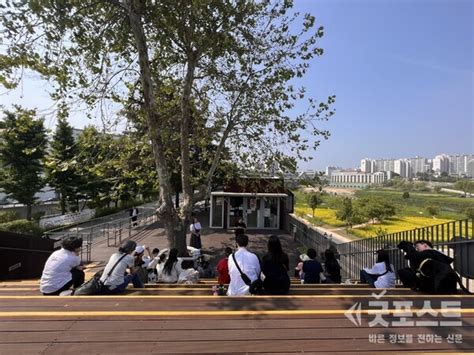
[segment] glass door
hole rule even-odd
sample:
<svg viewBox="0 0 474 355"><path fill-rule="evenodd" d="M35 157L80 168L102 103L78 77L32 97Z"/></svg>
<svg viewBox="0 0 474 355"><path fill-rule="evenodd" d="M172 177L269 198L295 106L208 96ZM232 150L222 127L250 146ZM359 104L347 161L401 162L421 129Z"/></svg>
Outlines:
<svg viewBox="0 0 474 355"><path fill-rule="evenodd" d="M218 228L223 228L223 224L224 220L223 216L224 212L224 197L216 196L212 196L211 205L211 227Z"/></svg>
<svg viewBox="0 0 474 355"><path fill-rule="evenodd" d="M263 228L275 229L279 229L279 198L265 197L264 196L262 206Z"/></svg>
<svg viewBox="0 0 474 355"><path fill-rule="evenodd" d="M244 218L244 198L242 197L230 197L229 200L228 226L227 228L233 228L238 221L240 217Z"/></svg>
<svg viewBox="0 0 474 355"><path fill-rule="evenodd" d="M260 198L247 197L245 202L246 221L244 220L247 224L247 228L258 228L260 227L259 223L259 219L260 201L261 203Z"/></svg>

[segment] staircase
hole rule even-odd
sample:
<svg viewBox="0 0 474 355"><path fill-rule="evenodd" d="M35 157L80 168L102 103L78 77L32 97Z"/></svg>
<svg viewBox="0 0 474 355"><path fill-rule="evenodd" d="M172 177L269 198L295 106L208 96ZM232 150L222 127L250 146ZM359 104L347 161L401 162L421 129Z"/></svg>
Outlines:
<svg viewBox="0 0 474 355"><path fill-rule="evenodd" d="M458 295L442 296L422 295L400 287L384 290L377 290L361 284L325 285L301 285L297 279L293 279L289 295L232 297L212 295L212 286L216 284L215 280L206 279L192 285L176 285L154 284L141 289L128 288L124 295L110 296L90 296L46 297L39 294L38 280L0 282L0 353L45 353L49 354L84 353L280 353L307 352L336 353L353 352L378 354L382 352L419 352L474 351L474 296ZM414 312L411 316L405 312L407 306ZM452 322L442 326L440 322Z"/></svg>

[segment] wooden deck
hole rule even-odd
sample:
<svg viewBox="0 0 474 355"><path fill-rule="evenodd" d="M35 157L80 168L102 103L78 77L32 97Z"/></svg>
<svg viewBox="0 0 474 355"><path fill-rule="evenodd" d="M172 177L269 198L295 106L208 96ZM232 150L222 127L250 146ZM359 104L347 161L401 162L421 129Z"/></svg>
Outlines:
<svg viewBox="0 0 474 355"><path fill-rule="evenodd" d="M46 354L105 353L283 353L304 352L338 353L425 352L474 352L474 296L457 295L449 296L430 296L418 294L403 288L389 289L379 300L374 297L379 291L360 285L305 285L293 284L289 296L268 296L224 297L212 296L211 286L214 282L210 280L196 285L150 285L143 289L129 289L124 296L90 296L46 297L39 294L38 281L0 282L0 354L42 353ZM394 325L404 317L397 309L398 302L409 302L413 311L425 310L419 316L407 317L407 321L425 322L429 321L437 323L418 326ZM360 325L353 324L344 314L356 303L361 304ZM460 317L448 317L456 314L447 311L446 301L461 302ZM390 327L368 325L378 316L389 323ZM462 326L439 326L438 321L462 321ZM386 312L370 303L376 301L388 301L388 308ZM430 315L426 304L429 299L432 310ZM357 307L351 312L356 319Z"/></svg>

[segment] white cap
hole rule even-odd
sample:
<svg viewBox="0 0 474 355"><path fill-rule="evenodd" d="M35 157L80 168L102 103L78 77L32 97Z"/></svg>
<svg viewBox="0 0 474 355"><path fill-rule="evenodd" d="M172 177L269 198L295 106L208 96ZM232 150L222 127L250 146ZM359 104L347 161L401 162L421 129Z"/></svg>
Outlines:
<svg viewBox="0 0 474 355"><path fill-rule="evenodd" d="M138 254L140 254L144 252L145 248L145 246L137 246L135 249L135 253Z"/></svg>

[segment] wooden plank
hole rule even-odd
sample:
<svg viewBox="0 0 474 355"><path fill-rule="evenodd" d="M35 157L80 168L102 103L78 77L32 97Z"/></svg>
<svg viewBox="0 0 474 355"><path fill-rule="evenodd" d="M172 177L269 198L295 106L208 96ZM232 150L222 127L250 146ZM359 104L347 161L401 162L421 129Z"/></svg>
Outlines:
<svg viewBox="0 0 474 355"><path fill-rule="evenodd" d="M331 339L305 340L275 340L270 342L265 340L242 340L236 335L232 341L220 341L216 338L211 341L150 342L139 339L133 342L122 342L118 339L113 342L77 343L62 343L56 342L48 345L47 354L59 354L88 352L99 353L120 353L129 352L134 354L141 353L207 353L211 352L226 353L244 352L249 353L292 353L304 351L314 353L343 352L362 352L369 351L378 353L389 351L423 350L423 352L433 352L442 350L461 351L465 352L474 350L474 346L471 341L460 344L425 344L421 346L417 343L411 344L372 344L366 339L349 339L337 342ZM3 351L11 353L21 353L26 346L31 344L9 344L1 346Z"/></svg>
<svg viewBox="0 0 474 355"><path fill-rule="evenodd" d="M336 318L321 317L315 318L298 318L266 317L262 319L237 317L227 318L223 317L217 318L200 318L198 322L193 319L171 318L164 318L127 319L122 318L116 319L84 318L68 320L54 318L46 320L40 319L10 319L0 321L0 332L10 331L17 332L40 331L61 331L65 329L76 331L95 329L106 330L116 329L118 323L124 329L131 331L158 330L163 329L174 330L217 329L249 329L257 327L263 329L306 329L333 328L343 329L354 327L346 318L340 316ZM462 317L463 327L474 327L474 314L470 317ZM374 318L365 316L361 318L364 326ZM430 317L416 317L416 321L429 321L434 319ZM400 318L384 315L384 319L390 322ZM371 329L384 329L379 326Z"/></svg>
<svg viewBox="0 0 474 355"><path fill-rule="evenodd" d="M250 340L266 340L271 341L284 339L289 341L298 340L323 340L332 339L338 341L350 339L359 339L368 340L368 334L382 333L396 335L409 334L415 337L426 334L434 334L444 338L453 333L461 335L464 341L473 342L474 327L461 327L456 330L444 327L440 327L435 329L426 327L396 328L395 327L379 330L363 327L346 328L344 332L336 331L332 328L328 329L320 328L316 333L314 329L263 329L259 327L245 329L193 329L185 334L186 341L211 341L215 339L222 341L231 341L237 338ZM75 331L69 329L60 331L12 332L0 332L0 344L40 342L46 343L55 342L70 342L74 343L85 342L89 343L102 342L113 342L118 339L123 342L133 342L139 339L147 341L179 342L183 340L183 331L178 329L170 330L166 329L156 330L136 330L132 332L116 323L116 328L108 330L94 329ZM215 328L218 328L216 323Z"/></svg>

